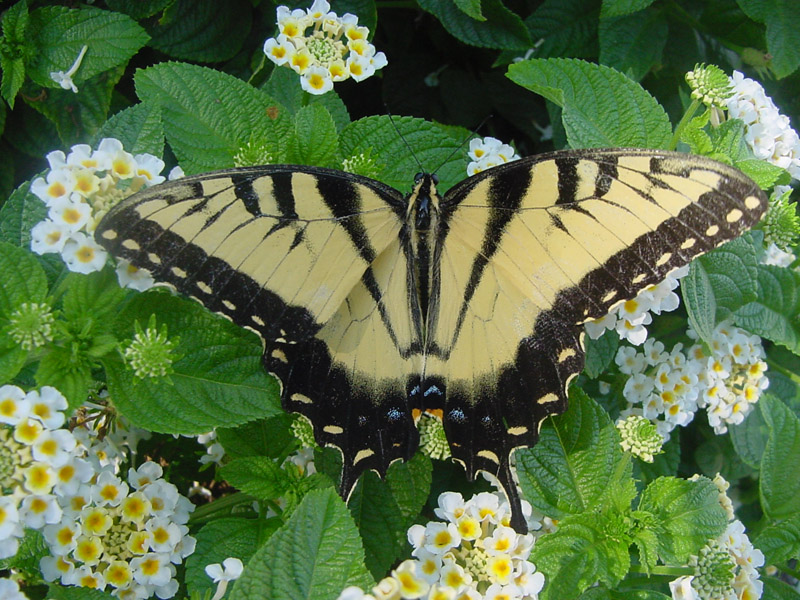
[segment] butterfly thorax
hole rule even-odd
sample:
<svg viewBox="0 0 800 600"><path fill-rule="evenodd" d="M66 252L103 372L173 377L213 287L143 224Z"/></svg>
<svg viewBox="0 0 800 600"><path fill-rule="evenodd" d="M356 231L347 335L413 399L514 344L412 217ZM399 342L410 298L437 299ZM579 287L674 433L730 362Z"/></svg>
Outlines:
<svg viewBox="0 0 800 600"><path fill-rule="evenodd" d="M410 233L411 251L411 260L414 270L420 309L424 322L427 314L433 275L431 267L434 244L439 225L439 215L440 197L436 189L437 177L431 174L420 173L415 178L415 184L407 199L406 225Z"/></svg>

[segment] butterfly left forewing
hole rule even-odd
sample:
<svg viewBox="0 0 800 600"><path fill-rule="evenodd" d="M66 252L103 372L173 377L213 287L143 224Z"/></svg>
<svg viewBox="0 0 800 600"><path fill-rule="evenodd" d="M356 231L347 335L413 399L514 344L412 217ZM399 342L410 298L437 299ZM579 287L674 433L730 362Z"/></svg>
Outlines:
<svg viewBox="0 0 800 600"><path fill-rule="evenodd" d="M405 204L400 193L376 181L328 169L280 165L227 170L189 177L145 190L116 206L98 226L96 237L112 254L130 259L134 265L150 270L158 281L168 283L208 307L257 332L264 341L264 365L281 380L283 407L310 418L319 443L338 447L344 454L343 493L347 494L363 469L374 469L383 474L393 460L409 458L417 446L417 435L407 407L405 387L415 363L418 367L421 344L419 313L410 309L407 252L402 233Z"/></svg>
<svg viewBox="0 0 800 600"><path fill-rule="evenodd" d="M615 304L631 298L695 256L733 238L755 222L766 208L766 199L750 180L734 169L703 158L674 153L617 149L560 152L507 164L466 180L449 191L442 203L442 231L435 250L440 274L433 286L427 326L425 388L435 387L444 412L443 421L454 457L464 463L471 478L480 469L497 475L511 497L515 494L508 458L514 448L535 444L542 419L566 409L568 383L582 368L584 359L580 323L606 314ZM516 506L515 525L521 526L521 517Z"/></svg>

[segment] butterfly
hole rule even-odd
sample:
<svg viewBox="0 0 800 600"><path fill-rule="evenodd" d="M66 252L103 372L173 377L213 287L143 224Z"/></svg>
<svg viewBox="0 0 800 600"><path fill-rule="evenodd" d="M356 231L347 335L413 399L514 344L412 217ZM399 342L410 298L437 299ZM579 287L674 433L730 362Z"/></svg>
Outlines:
<svg viewBox="0 0 800 600"><path fill-rule="evenodd" d="M527 530L510 460L514 449L535 445L543 419L567 409L567 387L584 365L583 323L600 317L701 254L737 236L757 222L768 206L764 193L740 171L707 158L660 150L591 149L558 151L503 164L467 178L440 196L435 174L418 174L407 196L379 181L332 169L294 165L243 167L192 176L145 189L115 206L99 224L95 236L105 248L257 334L264 342L263 366L281 382L282 406L311 420L318 444L338 447L343 456L340 492L346 500L361 473L371 469L383 476L392 461L410 459L420 443L414 417L421 411L439 410L453 458L463 465L470 480L483 470L496 477L510 501L512 527Z"/></svg>

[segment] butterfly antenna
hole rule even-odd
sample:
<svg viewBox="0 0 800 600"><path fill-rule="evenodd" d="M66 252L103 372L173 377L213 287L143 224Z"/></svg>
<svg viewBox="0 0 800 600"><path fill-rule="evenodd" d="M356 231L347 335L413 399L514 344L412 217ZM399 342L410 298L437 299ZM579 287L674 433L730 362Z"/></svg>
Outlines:
<svg viewBox="0 0 800 600"><path fill-rule="evenodd" d="M452 159L454 155L460 151L464 146L473 136L477 135L477 131L493 116L489 115L484 118L476 128L470 132L470 133L447 157L432 173L436 173L441 167Z"/></svg>
<svg viewBox="0 0 800 600"><path fill-rule="evenodd" d="M387 106L386 111L389 119L396 131L398 135L402 140L408 149L412 157L413 157L419 168L419 172L425 172L423 167L411 146L401 132L399 128L395 122Z"/></svg>

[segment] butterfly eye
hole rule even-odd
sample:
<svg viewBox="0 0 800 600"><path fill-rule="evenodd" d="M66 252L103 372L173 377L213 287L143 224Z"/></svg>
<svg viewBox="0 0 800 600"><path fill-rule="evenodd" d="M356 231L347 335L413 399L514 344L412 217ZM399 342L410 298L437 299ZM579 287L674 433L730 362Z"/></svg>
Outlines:
<svg viewBox="0 0 800 600"><path fill-rule="evenodd" d="M419 172L414 176L414 183L417 184L423 179L425 173Z"/></svg>
<svg viewBox="0 0 800 600"><path fill-rule="evenodd" d="M433 174L431 176L432 181L434 184L438 184L439 183L439 179L438 176L439 175Z"/></svg>

